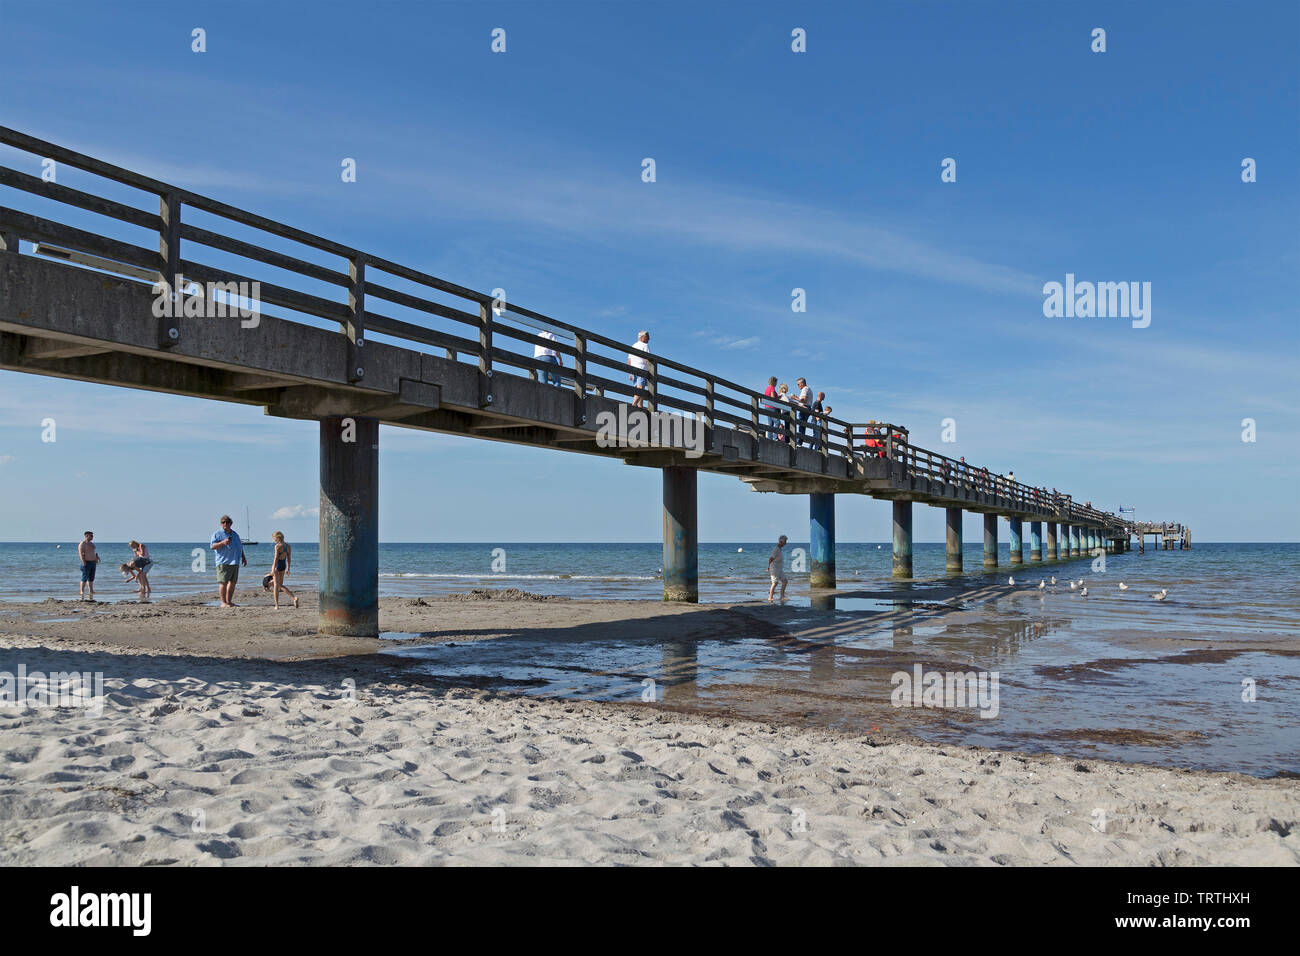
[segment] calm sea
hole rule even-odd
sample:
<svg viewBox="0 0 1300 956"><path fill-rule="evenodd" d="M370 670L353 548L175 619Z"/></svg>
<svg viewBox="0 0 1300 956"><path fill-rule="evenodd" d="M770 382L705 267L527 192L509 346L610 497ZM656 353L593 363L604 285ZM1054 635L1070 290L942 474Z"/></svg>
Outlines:
<svg viewBox="0 0 1300 956"><path fill-rule="evenodd" d="M660 543L609 544L410 543L380 545L380 596L426 596L452 593L478 587L515 587L533 592L584 598L656 599L662 596ZM1278 625L1300 630L1300 544L1225 544L1198 542L1192 551L1107 556L1111 569L1167 570L1159 586L1197 595L1197 621L1213 608L1228 612L1213 619L1214 627L1234 628L1234 611L1247 607L1269 613ZM80 573L75 541L67 543L0 543L0 601L29 601L76 597ZM767 596L766 560L774 543L734 542L699 545L700 601L731 602ZM155 599L206 592L215 588L212 561L206 541L186 543L148 543L155 564L149 571ZM892 587L890 546L886 543L837 543L837 569L841 587ZM117 567L132 557L129 547L100 541L96 596L100 601L135 600L134 586L125 584ZM945 581L943 544L920 544L914 547L914 572L919 585L930 579ZM313 542L293 543L294 566L289 581L314 585L318 576L318 544ZM785 550L792 597L807 593L807 543L791 542ZM253 584L271 566L271 547L265 544L246 548L250 563L241 583ZM972 581L982 578L982 544L965 548L964 561ZM1088 569L1088 561L1078 560L1052 567L1080 569L1068 572L1078 577ZM1003 544L998 575L1008 574L1008 551ZM1036 571L1026 563L1023 574L1027 581Z"/></svg>
<svg viewBox="0 0 1300 956"><path fill-rule="evenodd" d="M429 643L439 632L399 635L410 643L391 651L438 677L527 694L634 701L655 681L657 698L693 709L786 721L859 733L896 727L932 740L1271 775L1300 768L1300 544L1196 544L1194 550L1107 556L1104 572L1087 559L1008 569L1005 546L997 573L983 573L980 547L966 548L967 575L945 576L942 544L916 545L913 582L894 582L887 543L838 544L838 589L832 601L811 599L799 552L808 544L795 542L787 550L791 604L801 609L789 624L816 638L774 641L729 624L714 639L655 641L634 638L618 627L510 634L486 643ZM432 596L488 586L586 598L660 599L660 544L482 544L381 544L379 585L384 596ZM958 713L881 712L866 705L891 699L890 672L913 665L947 663L1001 673L1001 710L993 721ZM79 574L74 541L63 545L0 543L0 616L5 602L75 598ZM683 632L717 614L707 603L766 599L768 543L704 543L699 550L701 609L683 617ZM213 592L215 575L204 543L152 544L154 598ZM130 549L100 542L99 600L135 599L116 569ZM313 541L295 545L292 584L315 585L318 551ZM249 547L250 567L240 584L253 587L272 560L269 546ZM1087 577L1091 593L1085 599L1065 585L1069 578ZM992 592L993 601L965 600L961 595ZM1059 585L1039 591L1036 582L1055 575ZM1164 603L1149 598L1160 587L1170 591ZM1255 700L1243 700L1246 684L1255 688Z"/></svg>

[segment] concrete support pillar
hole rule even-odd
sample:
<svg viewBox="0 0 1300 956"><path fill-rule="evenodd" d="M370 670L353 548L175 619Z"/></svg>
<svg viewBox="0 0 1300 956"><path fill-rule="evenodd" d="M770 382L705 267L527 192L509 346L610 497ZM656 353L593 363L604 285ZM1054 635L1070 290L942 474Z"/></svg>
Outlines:
<svg viewBox="0 0 1300 956"><path fill-rule="evenodd" d="M810 586L814 588L836 588L835 525L835 495L830 493L813 493L809 495L810 509L810 543L811 547Z"/></svg>
<svg viewBox="0 0 1300 956"><path fill-rule="evenodd" d="M1031 562L1041 562L1043 558L1042 523L1038 521L1034 521L1030 523L1031 537L1030 558Z"/></svg>
<svg viewBox="0 0 1300 956"><path fill-rule="evenodd" d="M1010 564L1015 565L1023 564L1022 518L1012 516L1009 520L1010 528L1009 538L1010 554Z"/></svg>
<svg viewBox="0 0 1300 956"><path fill-rule="evenodd" d="M320 477L318 630L321 634L378 637L378 419L360 417L333 417L320 420L319 473Z"/></svg>
<svg viewBox="0 0 1300 956"><path fill-rule="evenodd" d="M988 568L996 568L998 564L998 531L996 514L986 513L983 517L984 534L983 539L983 567Z"/></svg>
<svg viewBox="0 0 1300 956"><path fill-rule="evenodd" d="M1079 530L1077 526L1067 525L1065 530L1066 538L1066 552L1069 557L1078 557L1080 552L1079 539Z"/></svg>
<svg viewBox="0 0 1300 956"><path fill-rule="evenodd" d="M1046 522L1047 558L1050 560L1058 560L1060 556L1058 547L1057 526L1055 522Z"/></svg>
<svg viewBox="0 0 1300 956"><path fill-rule="evenodd" d="M668 601L698 603L698 573L697 470L693 468L671 466L663 468L663 514L662 523L663 545L663 600Z"/></svg>
<svg viewBox="0 0 1300 956"><path fill-rule="evenodd" d="M961 508L945 508L946 518L946 562L945 567L947 572L961 572L963 568L962 548L963 544L963 512Z"/></svg>
<svg viewBox="0 0 1300 956"><path fill-rule="evenodd" d="M908 578L912 577L913 559L912 516L912 501L894 500L893 505L893 577Z"/></svg>

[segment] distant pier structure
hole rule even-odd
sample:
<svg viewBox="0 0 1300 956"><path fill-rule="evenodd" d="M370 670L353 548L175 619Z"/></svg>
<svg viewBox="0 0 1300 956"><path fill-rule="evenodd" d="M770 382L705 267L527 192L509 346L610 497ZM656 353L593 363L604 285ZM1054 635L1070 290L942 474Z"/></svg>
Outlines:
<svg viewBox="0 0 1300 956"><path fill-rule="evenodd" d="M1191 550L1191 533L1189 527L1180 523L1159 523L1143 522L1133 526L1131 532L1139 538L1139 553L1145 553L1145 541L1148 536L1153 536L1156 550Z"/></svg>
<svg viewBox="0 0 1300 956"><path fill-rule="evenodd" d="M913 508L917 503L945 510L946 572L963 572L963 511L983 515L983 569L999 566L998 518L1008 522L1011 566L1032 563L1044 564L1130 550L1131 534L1156 535L1159 546L1189 548L1191 535L1183 525L1135 525L1065 494L1027 485L913 444L907 427L884 422L859 423L800 411L774 397L646 349L629 361L631 333L616 338L571 324L407 266L1 126L0 139L38 170L43 159L86 173L83 190L0 164L0 369L263 407L267 415L313 423L320 436L320 633L378 635L379 424L602 457L662 472L663 590L665 600L698 602L697 478L701 471L736 477L758 492L806 496L809 502L812 588L835 588L835 496L850 493L891 502L893 572L898 579L913 577ZM430 470L431 493L436 495L439 470Z"/></svg>

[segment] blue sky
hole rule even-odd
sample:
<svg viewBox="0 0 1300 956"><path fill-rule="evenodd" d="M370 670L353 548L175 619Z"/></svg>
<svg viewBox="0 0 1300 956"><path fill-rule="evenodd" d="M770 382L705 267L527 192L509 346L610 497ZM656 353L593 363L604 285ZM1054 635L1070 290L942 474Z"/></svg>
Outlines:
<svg viewBox="0 0 1300 956"><path fill-rule="evenodd" d="M814 4L630 3L324 4L262 3L0 3L0 60L7 66L0 122L415 267L623 339L650 327L656 351L760 388L770 374L825 390L837 416L903 422L918 443L1145 518L1187 521L1199 540L1296 540L1300 535L1300 253L1297 4L891 3ZM316 537L316 426L269 418L258 409L0 372L0 495L7 504L0 540L66 540L93 526L104 539L189 540L248 505L261 538L275 525L297 541ZM380 442L382 540L658 540L659 473L600 459L385 428ZM702 540L806 539L807 499L752 494L738 479L704 476L699 486ZM1045 318L1042 284L1077 278L1152 283L1152 324L1143 330L1117 318ZM837 531L843 541L887 538L889 503L842 496ZM941 540L942 512L918 506L917 540ZM30 156L0 148L3 163L39 174ZM341 182L341 158L357 159L357 183ZM939 181L943 158L957 159L957 183ZM958 442L940 444L941 421L955 418ZM39 441L44 417L58 421L57 443ZM807 290L807 313L790 311L792 288ZM1242 158L1257 160L1258 182L1241 182ZM192 28L207 30L207 53L191 52ZM1107 52L1090 51L1092 28L1107 30ZM807 30L807 53L790 51L793 28ZM494 27L506 29L507 52L489 51ZM657 182L641 182L642 158L656 159ZM1256 420L1257 442L1241 441L1243 418Z"/></svg>

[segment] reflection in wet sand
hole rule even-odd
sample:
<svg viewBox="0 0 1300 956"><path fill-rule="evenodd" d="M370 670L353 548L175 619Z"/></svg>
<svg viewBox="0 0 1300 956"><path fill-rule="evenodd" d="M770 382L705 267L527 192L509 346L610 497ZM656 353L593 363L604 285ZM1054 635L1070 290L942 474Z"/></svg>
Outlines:
<svg viewBox="0 0 1300 956"><path fill-rule="evenodd" d="M1271 774L1281 770L1300 770L1295 659L1257 647L1197 656L1198 668L1178 663L1184 645L1152 654L1145 606L1082 600L1068 592L1013 589L986 577L962 581L813 593L805 607L700 611L710 627L683 624L683 635L669 640L619 635L617 627L569 640L563 631L482 641L458 654L440 645L402 649L443 680L546 696L642 703L648 682L655 682L657 704L675 709L863 733L892 732L938 741ZM1000 700L995 719L982 719L973 707L901 708L891 705L894 674L911 673L918 664L925 672L998 674ZM1243 659L1272 695L1254 709L1243 709L1237 699ZM1115 612L1127 616L1123 628L1105 622ZM731 615L718 627L718 613Z"/></svg>

